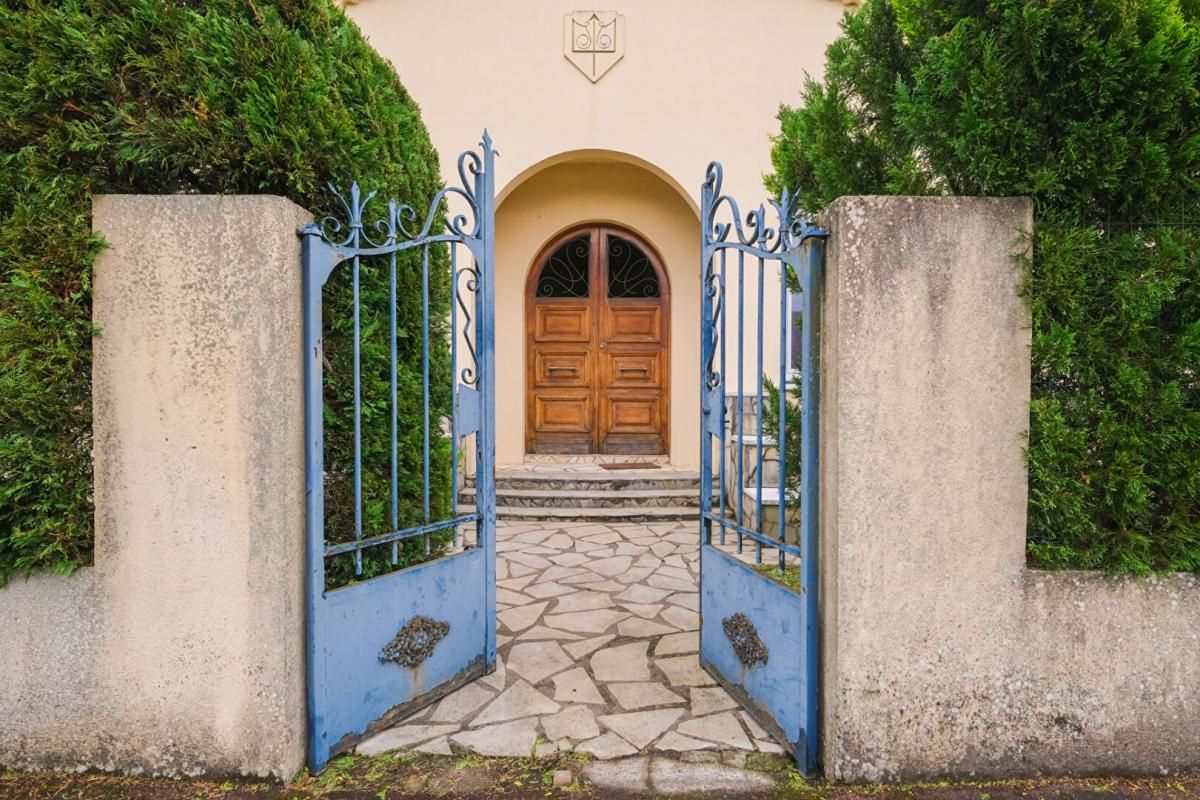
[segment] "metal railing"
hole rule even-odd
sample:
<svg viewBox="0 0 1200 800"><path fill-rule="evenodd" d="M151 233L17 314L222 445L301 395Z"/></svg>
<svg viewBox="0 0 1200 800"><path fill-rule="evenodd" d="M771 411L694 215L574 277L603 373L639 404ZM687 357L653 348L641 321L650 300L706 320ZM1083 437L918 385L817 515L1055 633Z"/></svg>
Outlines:
<svg viewBox="0 0 1200 800"><path fill-rule="evenodd" d="M742 554L746 538L754 543L756 563L762 563L764 547L775 550L780 571L790 554L815 571L815 540L817 520L817 375L818 295L825 232L795 211L796 198L788 193L771 204L775 218L771 222L763 204L743 216L735 199L722 193L723 171L715 161L708 168L701 199L702 254L701 363L702 444L701 449L701 486L712 486L714 445L721 458L717 468L720 504L714 509L710 494L702 492L703 543L711 543L713 524L718 528L719 543L725 545L728 532L735 536L737 552ZM751 387L754 408L753 525L746 524L746 428L747 316L755 327L750 333L755 378ZM799 541L787 541L788 425L800 424ZM773 531L764 526L764 453L772 442L778 451L778 521ZM766 284L778 280L779 301L778 364L769 367L764 361L766 312ZM788 361L788 338L792 316L789 304L798 287L801 331L799 375L795 375ZM777 429L772 437L763 436L768 368L774 371ZM728 282L733 277L736 288L736 331L732 339L734 363L730 364L728 326ZM734 369L733 424L725 424L729 367ZM788 397L791 388L799 391L800 420L789 420ZM747 305L747 271L756 297ZM727 478L733 478L737 497L729 497ZM730 443L737 448L733 457L727 456ZM736 476L726 476L726 468L735 470Z"/></svg>
<svg viewBox="0 0 1200 800"><path fill-rule="evenodd" d="M304 316L306 428L306 460L309 542L321 549L310 558L315 586L324 586L324 560L352 553L355 577L363 574L363 550L391 544L390 563L398 563L400 542L422 536L424 555L430 555L430 535L449 530L456 548L461 526L479 522L494 497L490 460L495 453L478 437L476 463L479 480L476 511L456 513L461 440L478 433L487 414L481 376L479 344L491 322L485 313L482 277L490 258L491 232L486 229L491 212L494 149L485 131L481 152L465 151L457 161L461 185L442 188L422 217L411 207L392 199L374 222L364 219L375 192L363 193L355 182L347 194L330 187L341 205L342 218L328 217L301 229L304 272ZM353 355L353 540L330 544L325 527L325 457L324 438L323 289L334 270L344 265L350 270ZM361 276L366 265L384 263L388 274L388 339L390 427L388 529L368 536L364 530L363 470L363 337ZM400 302L397 265L399 257L415 251L420 253L421 329L422 520L418 525L401 525L400 456L398 449L400 417L398 317ZM434 419L430 393L432 381L448 377L431 374L431 343L444 348L448 343L431 340L431 295L431 269L448 268L451 293L449 331L451 397L448 420ZM444 436L450 441L450 518L435 520L431 503L431 443Z"/></svg>

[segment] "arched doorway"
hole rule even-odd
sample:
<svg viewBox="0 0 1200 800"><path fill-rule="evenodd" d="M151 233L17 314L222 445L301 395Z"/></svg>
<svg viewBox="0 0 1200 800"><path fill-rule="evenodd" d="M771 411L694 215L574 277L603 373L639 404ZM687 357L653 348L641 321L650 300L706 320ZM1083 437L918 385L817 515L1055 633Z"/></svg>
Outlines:
<svg viewBox="0 0 1200 800"><path fill-rule="evenodd" d="M526 288L526 450L531 453L651 455L668 453L670 348L670 289L663 263L653 247L631 231L610 224L588 224L572 228L551 240L539 253L529 271Z"/></svg>

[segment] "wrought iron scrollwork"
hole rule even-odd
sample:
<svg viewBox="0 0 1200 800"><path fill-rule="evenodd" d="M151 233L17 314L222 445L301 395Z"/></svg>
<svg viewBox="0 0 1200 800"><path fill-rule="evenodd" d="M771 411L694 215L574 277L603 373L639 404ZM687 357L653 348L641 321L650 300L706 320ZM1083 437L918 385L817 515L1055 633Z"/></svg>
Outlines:
<svg viewBox="0 0 1200 800"><path fill-rule="evenodd" d="M735 654L741 663L749 669L760 664L767 665L769 658L768 649L759 636L755 627L749 618L745 614L738 612L729 617L723 619L722 626Z"/></svg>
<svg viewBox="0 0 1200 800"><path fill-rule="evenodd" d="M724 277L716 271L717 253L727 250L739 251L746 256L784 261L784 269L790 268L787 263L808 239L826 237L829 233L817 225L812 217L799 209L799 194L785 189L779 198L768 203L775 215L769 219L766 205L761 204L743 216L736 199L723 193L723 168L719 162L713 161L708 166L701 193L702 199L701 218L704 273L702 284L705 297L712 307L712 330L704 365L702 379L710 390L721 386L722 375L715 365L721 317L724 312Z"/></svg>
<svg viewBox="0 0 1200 800"><path fill-rule="evenodd" d="M739 247L755 255L766 257L783 253L797 248L810 238L827 236L827 232L817 226L811 217L798 208L799 195L785 189L779 199L770 201L775 219L769 222L766 207L761 204L743 217L736 199L723 193L723 169L719 161L709 163L703 188L702 229L705 247L718 249L723 246Z"/></svg>
<svg viewBox="0 0 1200 800"><path fill-rule="evenodd" d="M580 298L589 296L588 290L590 266L590 238L586 234L571 239L552 252L542 267L536 285L536 296L540 298Z"/></svg>
<svg viewBox="0 0 1200 800"><path fill-rule="evenodd" d="M482 154L473 150L464 151L458 158L457 169L460 184L443 187L434 197L422 218L412 206L392 199L388 202L386 214L373 222L366 222L367 208L378 192L372 190L364 195L357 182L352 183L348 193L343 193L330 183L329 188L341 207L341 215L328 215L316 223L322 239L340 249L386 251L407 243L478 240L482 232L481 180L485 155L493 152L491 139L485 131L482 143ZM456 197L466 208L447 217L448 200ZM413 227L419 219L423 220L419 229Z"/></svg>
<svg viewBox="0 0 1200 800"><path fill-rule="evenodd" d="M418 666L430 657L435 647L450 631L449 623L432 619L418 614L408 621L382 650L379 655L380 661L394 663L404 667L411 668Z"/></svg>
<svg viewBox="0 0 1200 800"><path fill-rule="evenodd" d="M647 254L635 244L627 239L610 233L608 237L608 297L613 298L655 298L660 296L660 286L657 273Z"/></svg>
<svg viewBox="0 0 1200 800"><path fill-rule="evenodd" d="M722 379L721 372L714 367L714 360L716 356L722 315L724 314L725 292L725 280L724 276L712 269L711 258L706 269L703 288L706 301L713 305L713 314L708 351L704 373L704 378L708 389L714 389L721 385Z"/></svg>
<svg viewBox="0 0 1200 800"><path fill-rule="evenodd" d="M478 358L475 339L476 335L472 317L472 304L468 302L468 297L478 291L480 283L480 273L476 267L467 266L457 268L453 277L455 301L458 305L462 321L461 338L467 350L470 362L461 369L460 378L463 384L475 386L478 379ZM465 281L459 281L463 275L467 276Z"/></svg>

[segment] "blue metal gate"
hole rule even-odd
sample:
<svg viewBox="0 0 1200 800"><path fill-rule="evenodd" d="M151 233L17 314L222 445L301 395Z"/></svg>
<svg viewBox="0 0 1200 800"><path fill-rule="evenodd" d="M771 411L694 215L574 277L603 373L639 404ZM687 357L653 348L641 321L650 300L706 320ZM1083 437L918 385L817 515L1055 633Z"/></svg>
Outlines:
<svg viewBox="0 0 1200 800"><path fill-rule="evenodd" d="M762 204L743 218L735 200L722 192L722 167L714 161L702 186L701 395L701 486L709 489L716 477L720 492L701 492L701 664L776 738L786 743L805 773L816 768L818 735L817 570L817 496L818 300L825 233L794 211L796 198L787 193L772 203L773 221ZM765 287L775 281L779 295L779 330L766 329ZM773 337L780 350L776 362L764 364L764 348ZM732 332L727 322L731 307L736 313Z"/></svg>
<svg viewBox="0 0 1200 800"><path fill-rule="evenodd" d="M374 193L363 196L356 183L340 200L345 217L302 228L306 439L309 765L316 770L372 732L495 668L494 297L494 150L485 131L480 151L463 152L457 163L461 185L442 189L424 216L392 199L373 221L363 219ZM351 304L347 349L352 375L352 408L332 408L324 375L330 315L347 313L322 304L336 278ZM325 420L338 413L353 413L352 462L338 475L326 465ZM364 407L377 420L382 405L390 419L388 462L364 465ZM341 504L353 503L353 531L327 531L326 491L338 479ZM468 462L468 438L473 438L478 506L465 512L456 507L460 469ZM399 450L400 407L415 408L420 403L421 455ZM388 486L369 509L364 507L364 475L373 480L386 470ZM373 285L381 296L386 281L388 299L386 309L363 307L362 291ZM440 306L431 307L431 282L449 293L449 330ZM407 354L420 350L421 375L410 375L399 358L402 347ZM397 328L415 324L415 313L421 313L421 337L399 340ZM364 387L388 384L391 392L364 405ZM449 484L449 500L431 501L431 486ZM400 485L424 487L420 507ZM420 312L407 304L420 280ZM398 263L412 282L398 292ZM340 558L341 576L331 580L329 565ZM366 429L376 442L383 431ZM370 370L364 374L364 344ZM411 559L422 563L399 569Z"/></svg>

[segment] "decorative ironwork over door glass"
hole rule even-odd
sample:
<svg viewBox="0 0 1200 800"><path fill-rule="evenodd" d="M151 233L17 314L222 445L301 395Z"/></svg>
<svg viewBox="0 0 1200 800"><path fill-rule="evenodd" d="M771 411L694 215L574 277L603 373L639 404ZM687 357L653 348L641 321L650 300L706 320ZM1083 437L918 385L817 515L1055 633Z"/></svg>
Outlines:
<svg viewBox="0 0 1200 800"><path fill-rule="evenodd" d="M768 207L761 205L743 217L734 198L722 193L722 168L716 161L709 166L701 194L702 251L701 276L701 538L701 664L775 737L786 744L805 772L816 767L818 726L817 577L817 493L818 301L825 232L795 213L795 198L788 193ZM791 328L799 325L798 353L789 354ZM767 297L778 297L778 317L768 308ZM715 477L720 492L709 493Z"/></svg>
<svg viewBox="0 0 1200 800"><path fill-rule="evenodd" d="M536 293L539 298L580 298L589 296L591 242L587 235L573 237L552 252L541 269L536 286Z"/></svg>
<svg viewBox="0 0 1200 800"><path fill-rule="evenodd" d="M660 296L660 286L657 274L647 254L633 242L614 233L609 233L607 245L608 267L608 298L654 298Z"/></svg>
<svg viewBox="0 0 1200 800"><path fill-rule="evenodd" d="M316 770L367 734L495 669L494 299L494 150L485 131L480 151L463 152L458 161L460 184L443 189L423 213L394 200L377 204L354 183L347 194L335 192L343 214L302 228L306 430L309 765ZM476 507L461 509L454 503L468 466L475 467ZM348 441L327 448L326 435L344 432Z"/></svg>

